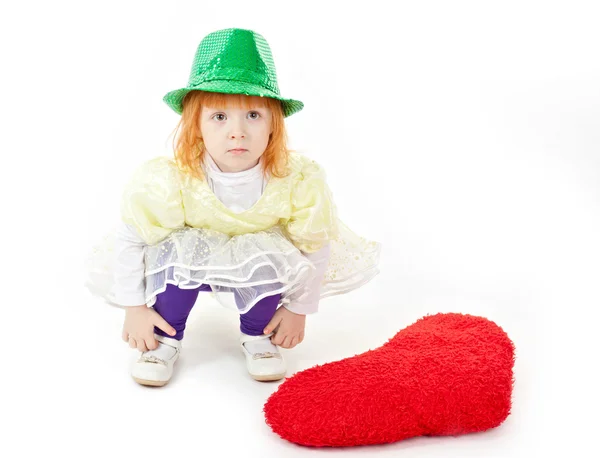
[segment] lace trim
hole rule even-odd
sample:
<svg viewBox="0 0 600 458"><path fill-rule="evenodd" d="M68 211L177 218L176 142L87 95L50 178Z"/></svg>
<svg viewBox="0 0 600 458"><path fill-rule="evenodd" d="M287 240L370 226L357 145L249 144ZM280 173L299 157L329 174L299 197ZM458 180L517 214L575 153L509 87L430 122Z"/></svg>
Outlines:
<svg viewBox="0 0 600 458"><path fill-rule="evenodd" d="M281 354L272 352L261 352L253 354L253 358L254 360L259 359L273 358L282 359L282 358Z"/></svg>
<svg viewBox="0 0 600 458"><path fill-rule="evenodd" d="M165 366L167 366L167 362L164 360L153 355L149 355L151 356L143 356L137 361L140 362L156 364L161 364Z"/></svg>

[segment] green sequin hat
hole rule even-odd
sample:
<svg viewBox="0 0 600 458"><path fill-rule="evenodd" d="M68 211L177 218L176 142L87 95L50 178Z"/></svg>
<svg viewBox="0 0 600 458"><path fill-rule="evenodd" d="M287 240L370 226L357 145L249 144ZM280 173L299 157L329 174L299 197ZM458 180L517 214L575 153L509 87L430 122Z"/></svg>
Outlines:
<svg viewBox="0 0 600 458"><path fill-rule="evenodd" d="M275 67L270 48L264 37L254 31L234 28L230 28L213 32L204 37L198 47L194 58L189 78L188 85L184 88L169 92L163 97L163 101L177 113L182 114L182 101L186 94L193 90L234 94L241 94L273 98L281 101L285 118L301 110L305 104L297 100L281 98L278 86Z"/></svg>

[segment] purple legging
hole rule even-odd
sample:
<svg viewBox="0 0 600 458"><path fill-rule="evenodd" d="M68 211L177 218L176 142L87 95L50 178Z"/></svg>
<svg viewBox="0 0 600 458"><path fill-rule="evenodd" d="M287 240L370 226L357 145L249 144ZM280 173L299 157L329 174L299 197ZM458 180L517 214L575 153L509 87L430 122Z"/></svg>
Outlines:
<svg viewBox="0 0 600 458"><path fill-rule="evenodd" d="M177 332L175 336L170 336L155 326L155 332L156 334L181 340L183 338L186 321L196 301L200 291L211 291L211 286L204 284L197 288L193 289L182 289L175 285L168 284L166 290L156 296L156 302L153 307ZM249 311L244 314L240 314L240 329L242 333L254 336L263 334L264 327L268 324L275 312L281 297L281 293L273 296L267 296L255 304ZM239 299L236 294L236 301Z"/></svg>

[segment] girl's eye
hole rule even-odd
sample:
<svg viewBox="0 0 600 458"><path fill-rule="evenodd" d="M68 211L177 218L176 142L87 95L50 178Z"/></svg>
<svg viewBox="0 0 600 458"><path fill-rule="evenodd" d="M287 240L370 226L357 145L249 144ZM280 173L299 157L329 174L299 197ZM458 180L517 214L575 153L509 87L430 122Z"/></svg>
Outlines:
<svg viewBox="0 0 600 458"><path fill-rule="evenodd" d="M249 112L248 115L250 118L251 119L256 119L260 118L261 114L255 111L251 111L253 112ZM217 113L212 117L218 121L222 121L226 119L225 115L222 113Z"/></svg>

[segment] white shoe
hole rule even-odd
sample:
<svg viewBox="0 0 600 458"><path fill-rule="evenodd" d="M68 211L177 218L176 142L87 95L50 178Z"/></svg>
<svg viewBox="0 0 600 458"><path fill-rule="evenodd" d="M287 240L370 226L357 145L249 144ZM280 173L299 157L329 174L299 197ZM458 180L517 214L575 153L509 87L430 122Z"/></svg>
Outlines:
<svg viewBox="0 0 600 458"><path fill-rule="evenodd" d="M156 386L163 386L167 384L173 373L173 366L179 357L181 350L181 341L172 338L154 334L154 336L158 342L158 346L156 349L143 352L140 357L133 365L131 370L131 374L135 381L141 385Z"/></svg>
<svg viewBox="0 0 600 458"><path fill-rule="evenodd" d="M286 373L286 365L282 355L280 353L278 347L270 342L270 338L273 334L255 336L251 336L241 333L240 342L240 347L246 358L246 365L249 373L255 380L262 381L272 381L279 380L285 377Z"/></svg>

